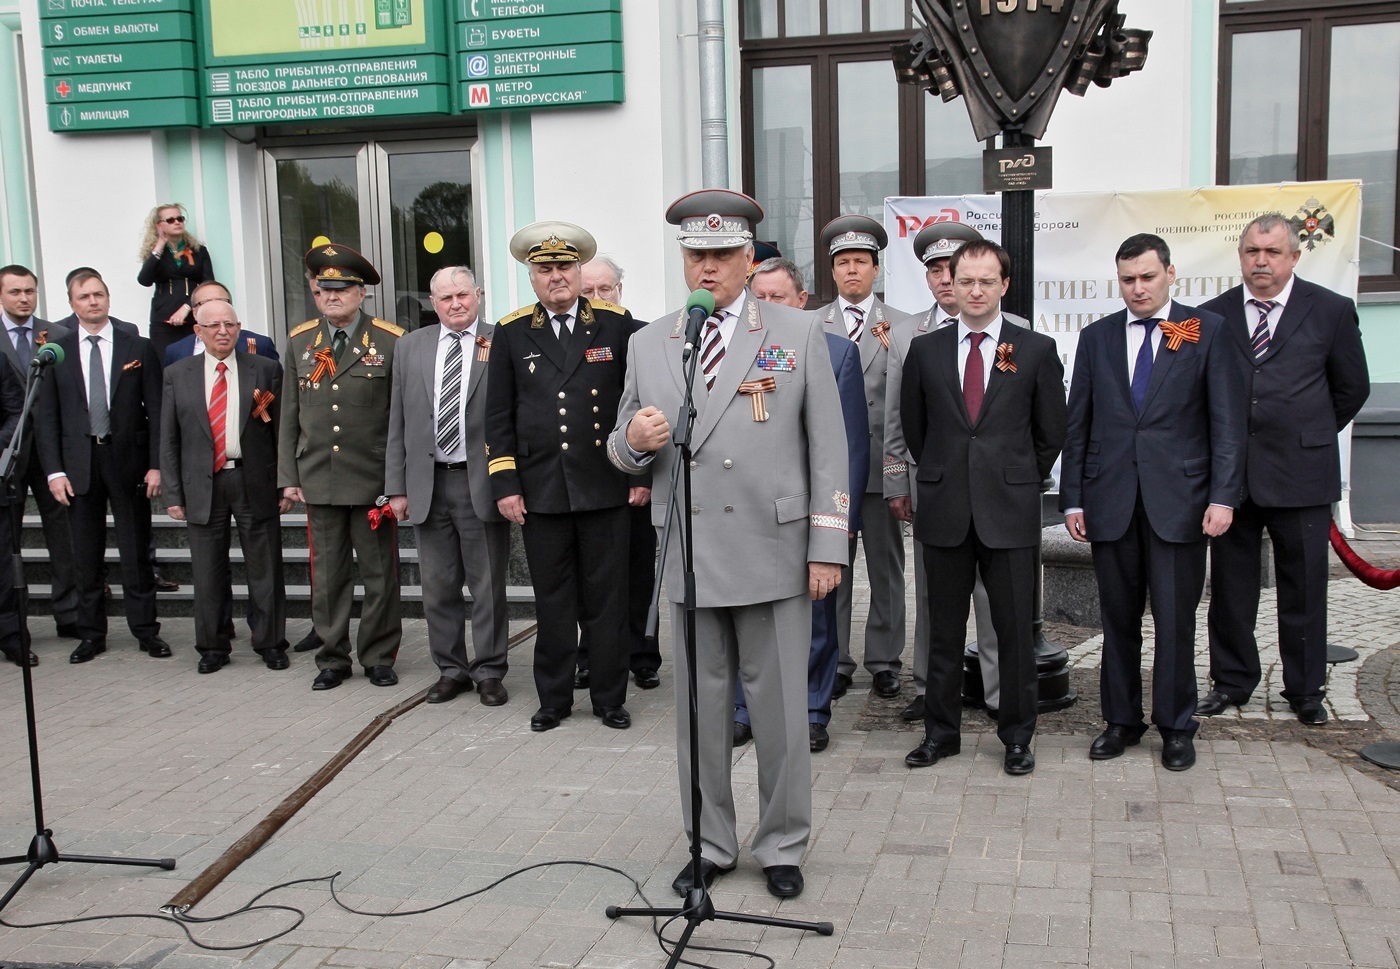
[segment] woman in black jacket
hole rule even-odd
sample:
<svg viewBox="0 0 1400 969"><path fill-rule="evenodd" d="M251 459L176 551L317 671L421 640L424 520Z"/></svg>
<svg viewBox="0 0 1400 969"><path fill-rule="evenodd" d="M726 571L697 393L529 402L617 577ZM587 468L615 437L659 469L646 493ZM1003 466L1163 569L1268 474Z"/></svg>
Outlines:
<svg viewBox="0 0 1400 969"><path fill-rule="evenodd" d="M185 336L191 323L190 293L201 283L215 278L208 250L186 228L187 215L184 206L178 203L156 205L147 216L141 246L142 265L137 278L142 286L155 286L150 318L149 337L156 350L158 359L164 364L167 347Z"/></svg>

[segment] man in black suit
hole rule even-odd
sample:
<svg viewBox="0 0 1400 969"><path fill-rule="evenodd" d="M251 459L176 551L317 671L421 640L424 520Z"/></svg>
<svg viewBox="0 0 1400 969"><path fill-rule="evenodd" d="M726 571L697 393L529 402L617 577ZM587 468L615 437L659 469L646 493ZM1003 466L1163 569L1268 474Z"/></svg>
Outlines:
<svg viewBox="0 0 1400 969"><path fill-rule="evenodd" d="M16 665L23 665L24 645L22 638L28 635L15 590L22 577L15 574L15 559L12 552L14 520L5 509L0 508L0 654ZM8 446L18 425L24 402L24 381L13 373L11 368L0 365L0 449ZM0 507L10 503L8 491L0 487ZM28 654L28 666L38 665L37 657L31 650ZM23 497L17 497L16 502L22 505Z"/></svg>
<svg viewBox="0 0 1400 969"><path fill-rule="evenodd" d="M507 315L497 325L489 361L485 434L491 489L503 517L521 526L535 594L538 620L534 672L540 707L531 720L532 731L551 730L571 713L579 625L588 630L591 708L607 727L626 730L632 723L625 704L628 669L626 621L629 502L646 500L610 462L605 444L622 395L631 325L617 306L582 299L580 265L596 253L596 242L583 228L564 222L538 222L520 229L510 241L511 254L527 267L538 302Z"/></svg>
<svg viewBox="0 0 1400 969"><path fill-rule="evenodd" d="M59 637L77 638L77 594L74 576L72 540L67 511L50 493L42 467L33 457L33 432L27 427L14 477L17 500L11 506L13 529L22 529L26 494L32 493L39 511L49 557L51 576L51 607ZM37 306L38 282L34 273L21 265L0 267L0 322L8 339L0 339L0 350L8 361L23 393L36 347L65 334L67 330L33 315ZM31 662L37 663L38 655L31 652Z"/></svg>
<svg viewBox="0 0 1400 969"><path fill-rule="evenodd" d="M79 274L87 274L102 280L101 272L91 267L81 266L69 271L65 278L65 290L70 292L73 281ZM140 335L140 329L134 324L110 315L108 319L114 329L125 332L131 335ZM55 322L53 326L66 330L75 330L81 325L77 312L71 312L68 316Z"/></svg>
<svg viewBox="0 0 1400 969"><path fill-rule="evenodd" d="M1224 317L1227 335L1247 370L1248 424L1243 495L1232 529L1211 544L1211 600L1208 619L1212 689L1198 704L1197 715L1208 716L1247 702L1262 678L1255 632L1258 611L1262 533L1267 528L1272 540L1277 581L1278 631L1285 697L1302 724L1320 725L1328 719L1323 703L1326 663L1328 555L1331 505L1341 497L1338 433L1356 416L1369 394L1369 377L1355 305L1351 299L1292 275L1301 253L1296 227L1277 212L1253 219L1242 234L1238 248L1243 282L1201 307Z"/></svg>
<svg viewBox="0 0 1400 969"><path fill-rule="evenodd" d="M914 537L923 544L929 587L930 642L925 707L925 740L904 759L910 767L927 767L959 752L963 642L975 576L979 571L986 588L999 645L998 735L1005 746L1004 769L1009 774L1029 774L1036 764L1030 746L1036 724L1037 692L1033 631L1036 552L1041 538L1039 486L1058 456L1065 437L1066 411L1062 368L1054 339L1008 322L999 305L1009 286L1011 260L998 244L978 239L956 251L951 266L962 312L959 323L913 339L902 377L900 413L910 453L917 464Z"/></svg>
<svg viewBox="0 0 1400 969"><path fill-rule="evenodd" d="M196 333L205 351L179 361L165 371L162 395L161 458L167 513L174 519L187 521L195 589L195 625L200 673L214 673L228 663L232 651L222 610L231 593L230 566L230 517L236 522L247 571L249 599L259 604L251 619L253 647L269 669L288 669L285 634L286 616L279 515L292 507L276 485L282 371L277 363L243 351L239 320L230 302L215 300L203 303L194 312Z"/></svg>
<svg viewBox="0 0 1400 969"><path fill-rule="evenodd" d="M1068 404L1068 429L1062 462L1060 504L1072 539L1091 543L1104 632L1100 698L1107 729L1090 746L1092 760L1117 758L1144 734L1141 672L1142 618L1149 591L1155 627L1152 720L1163 737L1162 764L1169 770L1186 770L1195 763L1195 614L1204 584L1207 542L1229 529L1243 476L1244 401L1242 368L1217 316L1170 300L1175 274L1166 242L1154 235L1140 234L1126 239L1116 254L1118 284L1127 307L1081 330Z"/></svg>
<svg viewBox="0 0 1400 969"><path fill-rule="evenodd" d="M120 555L124 604L128 625L144 652L153 657L170 657L170 646L160 637L155 600L155 579L150 558L151 498L160 494L159 441L161 367L148 340L113 327L108 315L109 297L105 283L96 275L78 272L69 285L70 302L81 327L57 340L69 364L58 368L41 388L38 425L45 427L36 444L54 498L69 508L74 544L81 640L69 662L87 662L106 650L107 617L103 589L106 513L110 504Z"/></svg>

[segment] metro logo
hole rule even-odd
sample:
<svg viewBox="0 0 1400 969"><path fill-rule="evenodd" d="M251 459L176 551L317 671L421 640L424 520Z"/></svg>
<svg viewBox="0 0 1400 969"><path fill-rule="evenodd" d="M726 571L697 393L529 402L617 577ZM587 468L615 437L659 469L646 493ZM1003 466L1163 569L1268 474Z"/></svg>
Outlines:
<svg viewBox="0 0 1400 969"><path fill-rule="evenodd" d="M899 229L899 238L905 238L911 234L916 234L924 228L937 223L946 222L963 222L958 210L950 208L944 208L926 219L922 220L916 216L902 215L896 215Z"/></svg>
<svg viewBox="0 0 1400 969"><path fill-rule="evenodd" d="M474 84L469 87L469 92L468 107L489 107L491 103L491 94L490 85L486 84Z"/></svg>

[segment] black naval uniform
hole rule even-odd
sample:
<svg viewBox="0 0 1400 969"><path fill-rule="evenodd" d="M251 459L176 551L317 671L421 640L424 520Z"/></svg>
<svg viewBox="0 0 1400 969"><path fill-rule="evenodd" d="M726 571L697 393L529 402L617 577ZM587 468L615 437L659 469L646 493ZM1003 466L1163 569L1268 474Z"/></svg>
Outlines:
<svg viewBox="0 0 1400 969"><path fill-rule="evenodd" d="M590 693L594 708L612 708L624 705L628 670L626 625L629 478L611 464L605 449L623 390L630 326L620 306L581 298L575 308L574 330L565 349L555 335L550 313L539 302L506 316L497 323L489 365L485 429L492 494L496 500L521 494L526 510L523 538L535 593L537 624L534 674L541 707L565 714L571 710L579 625L586 630L590 645Z"/></svg>

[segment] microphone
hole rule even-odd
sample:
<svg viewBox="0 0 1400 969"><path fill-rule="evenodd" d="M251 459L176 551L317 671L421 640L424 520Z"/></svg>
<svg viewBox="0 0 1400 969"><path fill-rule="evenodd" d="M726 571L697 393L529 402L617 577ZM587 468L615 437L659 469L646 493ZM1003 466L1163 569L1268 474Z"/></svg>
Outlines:
<svg viewBox="0 0 1400 969"><path fill-rule="evenodd" d="M65 357L64 350L55 343L45 343L38 348L31 359L30 367L36 370L46 367L55 366L62 363Z"/></svg>
<svg viewBox="0 0 1400 969"><path fill-rule="evenodd" d="M683 356L683 360L688 360L699 340L701 328L705 322L714 312L715 307L713 293L704 289L697 289L691 293L686 306L687 320Z"/></svg>

